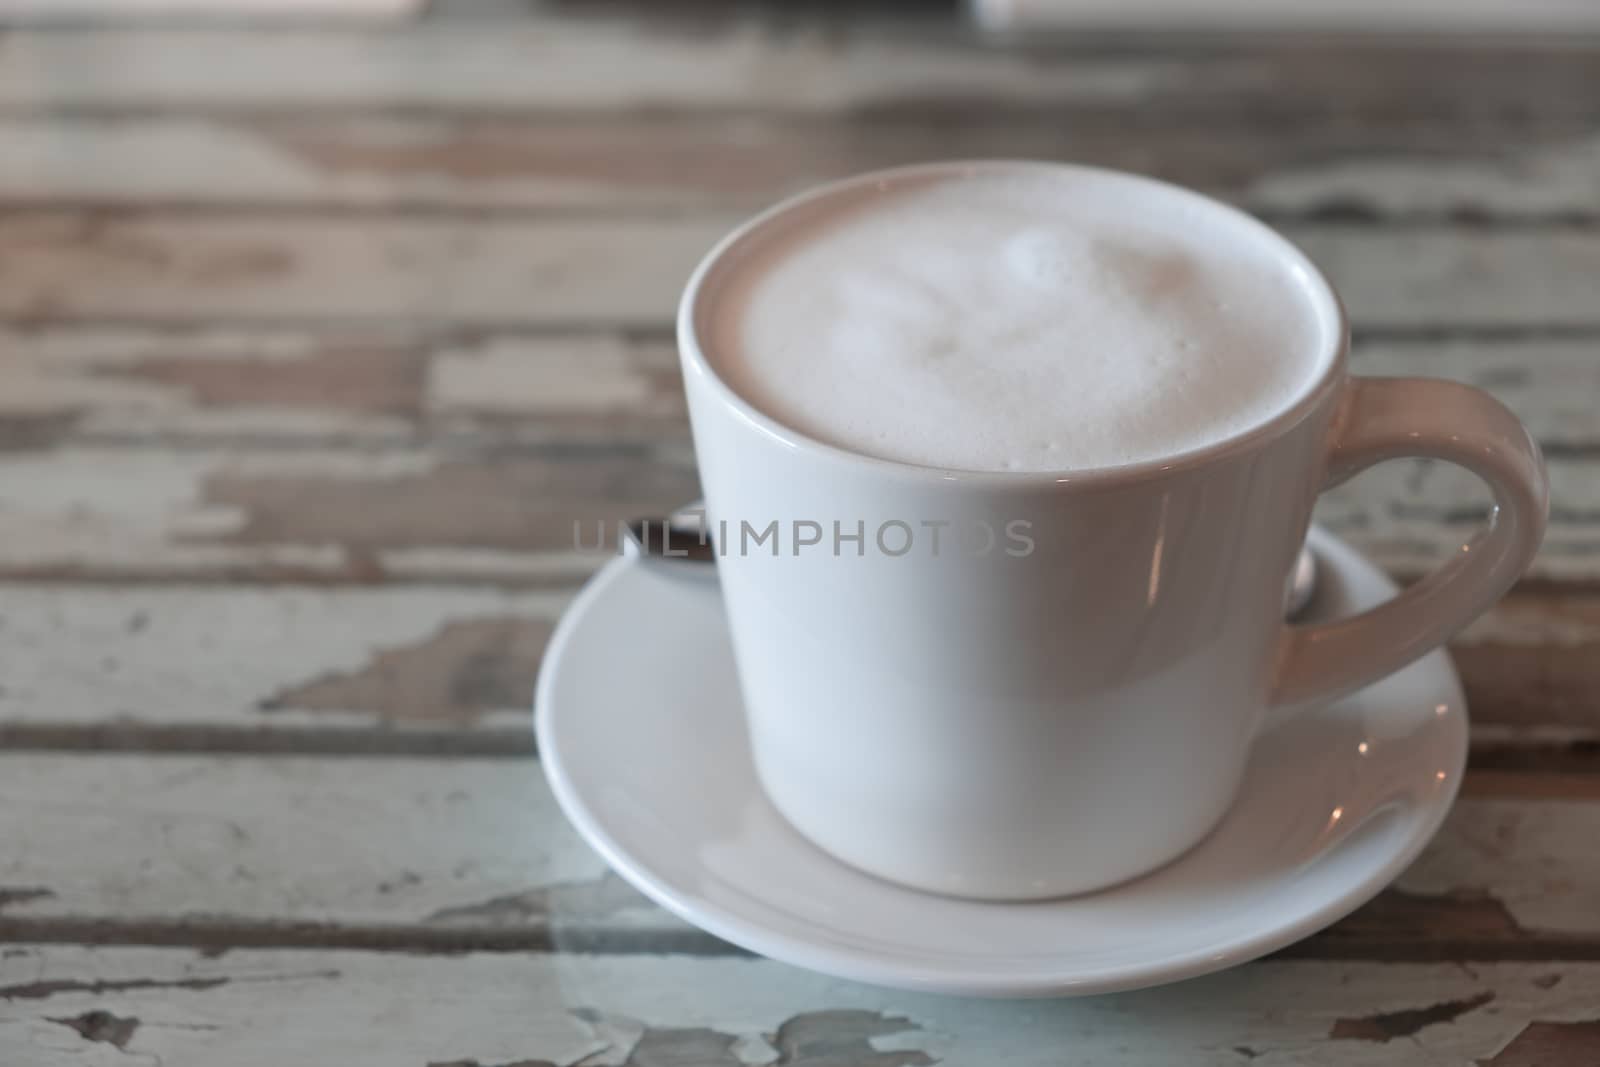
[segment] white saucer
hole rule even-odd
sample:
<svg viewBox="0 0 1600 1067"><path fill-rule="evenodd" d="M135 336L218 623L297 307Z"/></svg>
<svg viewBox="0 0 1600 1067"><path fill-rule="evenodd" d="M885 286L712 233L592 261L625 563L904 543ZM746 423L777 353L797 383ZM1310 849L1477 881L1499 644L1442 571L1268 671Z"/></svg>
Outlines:
<svg viewBox="0 0 1600 1067"><path fill-rule="evenodd" d="M986 903L929 895L888 884L836 861L798 835L767 803L753 774L723 613L715 584L626 558L607 565L577 599L553 636L538 687L536 723L541 758L557 799L579 831L621 875L660 905L717 936L766 956L836 976L903 988L989 996L1075 995L1143 987L1214 971L1270 952L1333 922L1376 894L1414 858L1442 822L1459 784L1466 760L1467 722L1459 680L1442 650L1340 703L1287 718L1262 735L1234 808L1208 840L1170 866L1137 881L1090 895L1038 903ZM1393 584L1356 552L1325 533L1312 533L1320 567L1315 616L1347 614L1393 594Z"/></svg>

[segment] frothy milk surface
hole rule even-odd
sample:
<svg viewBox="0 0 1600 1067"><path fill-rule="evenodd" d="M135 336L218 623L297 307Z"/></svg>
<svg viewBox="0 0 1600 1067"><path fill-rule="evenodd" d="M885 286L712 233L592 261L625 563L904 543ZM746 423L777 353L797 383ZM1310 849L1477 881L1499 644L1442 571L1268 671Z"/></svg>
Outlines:
<svg viewBox="0 0 1600 1067"><path fill-rule="evenodd" d="M1305 391L1323 366L1324 330L1308 292L1275 254L1274 242L1203 199L1109 174L1060 168L1023 168L896 181L802 210L755 234L721 285L710 286L701 329L707 357L727 383L757 409L809 436L864 454L927 466L987 471L1066 471L1119 465L1167 456L1235 436L1280 412Z"/></svg>

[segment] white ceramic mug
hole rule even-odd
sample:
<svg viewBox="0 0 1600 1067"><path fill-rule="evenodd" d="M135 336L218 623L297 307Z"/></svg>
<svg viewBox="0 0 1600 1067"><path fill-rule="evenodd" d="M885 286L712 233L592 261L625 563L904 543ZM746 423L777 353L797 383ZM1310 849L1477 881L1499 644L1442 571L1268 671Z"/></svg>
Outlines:
<svg viewBox="0 0 1600 1067"><path fill-rule="evenodd" d="M1488 394L1451 381L1349 377L1347 324L1335 292L1303 253L1273 234L1284 268L1307 280L1324 342L1314 382L1283 412L1237 437L1158 461L1077 474L951 472L865 457L810 439L752 407L721 380L702 350L707 291L741 268L741 253L771 225L859 187L972 164L939 164L863 176L795 198L752 220L720 243L693 274L681 303L678 333L702 489L725 553L717 561L758 774L772 802L802 834L847 863L908 886L964 896L1022 899L1087 891L1131 878L1173 859L1201 840L1230 807L1253 740L1270 711L1337 697L1394 671L1442 643L1504 593L1535 556L1547 513L1547 480L1536 444L1515 417ZM1355 617L1297 627L1283 622L1284 586L1320 491L1383 459L1432 456L1468 468L1488 483L1497 505L1485 529L1439 569L1380 608ZM1240 231L1265 231L1260 222L1235 212Z"/></svg>

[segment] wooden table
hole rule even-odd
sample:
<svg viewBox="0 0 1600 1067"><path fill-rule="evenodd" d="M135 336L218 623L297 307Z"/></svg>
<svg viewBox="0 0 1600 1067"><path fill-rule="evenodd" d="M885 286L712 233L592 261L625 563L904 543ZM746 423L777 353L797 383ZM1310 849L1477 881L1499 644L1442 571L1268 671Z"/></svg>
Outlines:
<svg viewBox="0 0 1600 1067"><path fill-rule="evenodd" d="M999 50L934 15L593 8L575 4L538 17L445 15L404 29L24 27L0 39L0 992L0 1064L63 1064L678 1065L1535 1064L1600 1064L1600 39L1515 41L1102 36ZM1348 920L1267 961L1157 991L1060 1003L992 1003L902 994L836 981L750 957L663 914L609 873L557 813L531 750L528 700L550 625L600 557L572 551L572 521L659 512L697 492L668 323L688 267L735 219L783 194L836 174L960 154L1071 158L1154 172L1230 198L1279 225L1331 271L1354 313L1358 371L1446 375L1489 387L1534 427L1550 460L1555 499L1547 545L1532 575L1455 645L1475 719L1471 774L1442 835L1398 884ZM1453 551L1482 516L1472 480L1436 463L1393 464L1328 496L1320 519L1404 578Z"/></svg>

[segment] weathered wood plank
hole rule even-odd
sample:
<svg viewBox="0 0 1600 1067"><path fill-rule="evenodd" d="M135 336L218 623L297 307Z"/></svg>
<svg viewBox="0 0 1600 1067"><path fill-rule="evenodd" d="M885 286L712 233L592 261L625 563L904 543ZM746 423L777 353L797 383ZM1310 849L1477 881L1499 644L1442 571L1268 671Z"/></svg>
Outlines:
<svg viewBox="0 0 1600 1067"><path fill-rule="evenodd" d="M8 921L42 918L137 920L150 926L195 924L197 929L305 923L397 931L416 926L457 932L469 943L504 929L512 936L559 937L564 927L682 930L683 926L622 884L564 823L534 761L257 758L96 756L0 757L8 771L0 815L11 850L0 864L0 885L48 891L9 896L3 918ZM62 775L77 784L68 792Z"/></svg>
<svg viewBox="0 0 1600 1067"><path fill-rule="evenodd" d="M994 114L925 119L818 119L588 118L581 121L438 117L252 118L203 117L0 119L0 204L146 206L488 210L606 209L640 211L755 209L806 187L849 174L936 158L986 157L1064 159L1156 174L1236 201L1280 219L1331 214L1400 219L1478 217L1500 220L1586 218L1600 213L1600 145L1595 121L1398 119L1262 127L1247 120L1199 122L1157 111L1136 120L1062 117L997 121Z"/></svg>
<svg viewBox="0 0 1600 1067"><path fill-rule="evenodd" d="M1132 106L1194 115L1375 114L1594 114L1599 83L1589 42L1577 37L1516 41L1412 38L1373 47L1369 39L1283 36L1253 42L1230 37L1090 38L999 47L952 21L944 11L844 18L816 12L780 18L735 7L667 18L624 12L620 17L550 14L498 23L490 33L468 21L424 23L404 33L279 30L269 33L219 29L36 29L11 32L0 65L0 106L12 111L349 108L553 111L721 109L833 114L962 108L1127 111Z"/></svg>
<svg viewBox="0 0 1600 1067"><path fill-rule="evenodd" d="M11 575L487 579L574 580L598 561L572 555L572 522L659 512L696 495L671 341L659 334L454 334L377 327L335 331L102 329L76 327L0 333L0 478L8 506L0 515L0 572ZM1588 341L1474 339L1360 342L1353 365L1359 372L1431 374L1471 381L1492 389L1528 421L1550 452L1556 489L1552 531L1535 573L1554 578L1592 578L1598 565L1594 537L1599 491L1589 461L1600 439L1600 416L1589 401L1600 384ZM1398 463L1339 489L1323 505L1321 518L1399 572L1414 573L1454 549L1478 520L1483 496L1471 477L1438 465Z"/></svg>
<svg viewBox="0 0 1600 1067"><path fill-rule="evenodd" d="M3 937L229 945L357 944L393 949L562 947L619 952L668 939L703 952L727 951L650 904L615 877L566 825L533 761L335 758L25 754L0 756L0 827L11 847L0 865ZM1600 917L1592 907L1600 885L1600 860L1591 846L1600 830L1600 791L1523 796L1518 775L1498 771L1481 789L1469 788L1434 844L1397 885L1351 919L1291 951L1302 956L1410 959L1600 958Z"/></svg>
<svg viewBox="0 0 1600 1067"><path fill-rule="evenodd" d="M561 221L476 223L447 220L299 220L234 218L204 219L169 214L128 219L92 214L24 212L0 218L0 316L41 320L102 316L194 322L283 318L454 321L529 324L651 324L669 322L675 294L697 259L732 221Z"/></svg>
<svg viewBox="0 0 1600 1067"><path fill-rule="evenodd" d="M68 443L124 447L151 444L312 447L413 446L429 441L479 446L546 444L680 445L688 436L675 344L666 330L505 333L477 330L434 330L376 326L341 328L176 329L90 326L0 327L0 450ZM1600 392L1596 339L1374 339L1356 338L1354 372L1447 377L1486 387L1513 408L1550 452L1570 453L1600 446L1600 412L1589 399Z"/></svg>
<svg viewBox="0 0 1600 1067"><path fill-rule="evenodd" d="M1458 468L1421 460L1386 464L1326 493L1317 506L1316 519L1396 574L1415 577L1455 552L1480 528L1490 499L1478 479ZM1593 536L1600 509L1596 507L1597 470L1588 455L1547 457L1551 481L1552 512L1546 540L1529 573L1536 578L1586 579L1594 573L1597 549Z"/></svg>
<svg viewBox="0 0 1600 1067"><path fill-rule="evenodd" d="M1600 334L1593 339L1482 339L1466 338L1387 340L1355 337L1350 367L1355 374L1449 378L1486 389L1513 410L1550 454L1582 455L1600 438L1600 412L1589 398L1600 394Z"/></svg>
<svg viewBox="0 0 1600 1067"><path fill-rule="evenodd" d="M364 590L295 588L151 587L10 587L0 594L0 736L26 737L25 726L55 738L67 727L119 732L136 743L149 728L190 728L198 746L234 730L234 746L251 744L253 735L359 730L371 748L439 742L441 734L477 732L503 752L531 752L530 700L545 645L569 593L509 593L483 588L418 587ZM393 735L417 731L426 735L414 743Z"/></svg>
<svg viewBox="0 0 1600 1067"><path fill-rule="evenodd" d="M678 291L694 264L737 218L504 220L196 217L180 212L135 213L20 211L0 216L0 317L30 322L104 318L197 324L280 319L409 321L534 326L663 326L670 322ZM1600 327L1591 279L1600 271L1600 230L1508 231L1429 225L1396 229L1303 222L1284 228L1338 284L1358 326L1371 329Z"/></svg>
<svg viewBox="0 0 1600 1067"><path fill-rule="evenodd" d="M497 593L474 588L420 587L325 591L288 587L30 586L10 586L0 597L0 676L0 745L14 749L397 753L519 755L533 751L528 705L549 635L569 593ZM1473 763L1486 769L1596 772L1600 730L1600 689L1591 666L1600 642L1600 599L1588 594L1515 593L1452 644L1473 714ZM206 661L231 664L227 672L195 670L196 649L204 649Z"/></svg>
<svg viewBox="0 0 1600 1067"><path fill-rule="evenodd" d="M686 442L688 433L675 344L665 331L634 336L622 331L516 334L374 328L316 330L193 330L66 328L0 329L0 447L39 447L52 441L126 446L151 442L224 445L413 446L425 440L479 442L484 446L542 444L656 444ZM1571 392L1552 390L1552 399L1570 404Z"/></svg>
<svg viewBox="0 0 1600 1067"><path fill-rule="evenodd" d="M779 964L746 959L602 958L530 956L391 957L351 952L238 951L213 959L176 949L21 946L0 960L0 1041L32 1067L117 1063L137 1058L179 1067L205 1063L272 1064L307 1058L357 1067L403 1064L649 1065L843 1067L1061 1067L1182 1063L1193 1067L1460 1064L1506 1067L1593 1062L1600 1049L1600 966L1592 964L1388 965L1270 961L1162 989L1048 1004L977 1000L910 994L830 980Z"/></svg>
<svg viewBox="0 0 1600 1067"><path fill-rule="evenodd" d="M569 583L593 571L605 554L577 549L575 523L586 523L585 544L594 544L593 523L613 531L616 521L668 512L699 495L687 448L680 452L499 450L452 455L449 450L340 451L67 449L0 457L0 573L38 577L124 576L143 579L192 577L361 582L402 579Z"/></svg>
<svg viewBox="0 0 1600 1067"><path fill-rule="evenodd" d="M1553 748L1575 741L1600 755L1600 686L1595 664L1600 656L1600 596L1527 594L1510 596L1471 627L1455 642L1456 662L1468 694L1474 722L1488 726L1524 728L1544 724L1574 728L1582 733L1551 732L1546 737ZM1523 738L1530 740L1537 734L1523 729Z"/></svg>
<svg viewBox="0 0 1600 1067"><path fill-rule="evenodd" d="M671 340L623 333L447 336L378 328L326 332L69 328L0 333L0 444L0 480L10 505L0 518L0 571L12 575L366 577L575 579L596 562L571 556L572 522L656 513L696 494ZM1553 578L1592 578L1600 560L1594 537L1600 500L1590 461L1600 443L1600 414L1589 400L1600 387L1600 370L1587 340L1359 342L1353 365L1360 372L1427 374L1474 382L1494 391L1529 423L1550 454L1556 490L1551 534L1534 573ZM1448 467L1416 463L1386 467L1335 491L1323 504L1320 518L1400 573L1415 573L1453 551L1480 518L1484 495L1472 478ZM318 509L290 507L284 495L296 486L301 504L320 493Z"/></svg>
<svg viewBox="0 0 1600 1067"><path fill-rule="evenodd" d="M950 20L941 18L932 28L945 42L900 42L880 38L856 49L804 25L767 31L751 19L714 15L708 19L594 19L549 17L502 22L490 34L469 25L423 24L403 34L284 31L262 34L222 30L26 30L13 33L0 72L0 104L15 110L78 108L268 108L343 107L568 110L706 107L765 107L836 111L917 91L934 95L954 89L1018 101L1069 98L1099 101L1139 98L1167 65L1123 58L1042 71L1025 57L974 49L971 37L949 38Z"/></svg>
<svg viewBox="0 0 1600 1067"><path fill-rule="evenodd" d="M1425 145L1336 149L1327 141L1307 146L1303 159L1259 172L1236 198L1257 212L1287 216L1343 212L1377 218L1454 214L1466 218L1592 218L1600 188L1600 139L1584 134L1569 140L1529 140L1526 126L1522 134L1479 141L1471 134L1461 136L1455 147L1430 150Z"/></svg>
<svg viewBox="0 0 1600 1067"><path fill-rule="evenodd" d="M619 518L660 510L695 495L674 354L666 336L617 333L453 336L377 328L310 332L69 328L5 331L0 337L0 438L13 452L0 459L0 479L12 504L0 518L0 566L9 574L359 576L577 578L594 565L570 554L572 520ZM1589 461L1600 442L1600 417L1590 399L1600 387L1600 370L1587 340L1358 342L1353 366L1359 372L1427 374L1469 381L1493 390L1526 420L1551 454L1556 486L1552 532L1535 574L1560 578L1591 578L1599 565L1593 532L1600 507ZM1470 476L1437 465L1409 464L1385 468L1336 491L1322 506L1321 519L1401 573L1416 573L1457 546L1481 515L1482 493ZM290 484L330 495L332 512L301 513L282 505L280 491ZM452 491L460 523L435 513ZM349 452L355 446L388 445L385 453ZM128 453L129 445L154 446L156 452ZM521 508L505 506L509 494L521 494Z"/></svg>
<svg viewBox="0 0 1600 1067"><path fill-rule="evenodd" d="M530 753L529 702L548 637L569 591L514 593L478 587L405 586L327 590L288 586L49 585L40 583L0 588L0 745L35 747L472 752L491 754ZM1592 667L1600 650L1600 596L1589 593L1525 592L1512 594L1453 644L1474 721L1475 761L1497 767L1582 765L1600 772L1600 679Z"/></svg>
<svg viewBox="0 0 1600 1067"><path fill-rule="evenodd" d="M583 524L585 545L594 543L593 524L666 513L699 494L687 443L649 448L450 448L381 450L181 449L68 446L0 455L0 578L370 581L399 580L571 583L592 571L604 555L575 549L575 523ZM1484 495L1476 481L1456 469L1422 462L1389 464L1325 496L1320 520L1399 574L1415 574L1455 551L1482 520ZM1549 536L1531 573L1551 579L1587 579L1596 575L1600 477L1586 458L1557 456L1550 463L1554 500Z"/></svg>
<svg viewBox="0 0 1600 1067"><path fill-rule="evenodd" d="M167 1064L207 1062L222 1054L244 1064L313 1052L355 1066L398 1062L635 1065L672 1062L721 1067L763 1063L903 1067L911 1065L1216 1064L1449 1063L1524 1064L1517 1051L1537 1039L1561 1062L1577 1062L1594 1047L1583 1000L1597 985L1594 966L1496 965L1469 973L1451 968L1272 963L1160 990L1048 1006L919 996L824 980L781 965L741 960L595 960L499 957L393 960L354 953L236 953L211 961L173 950L24 948L4 970L26 994L0 1008L0 1026L10 1047L27 1050L32 1065L107 1063L118 1053L158 1056Z"/></svg>

